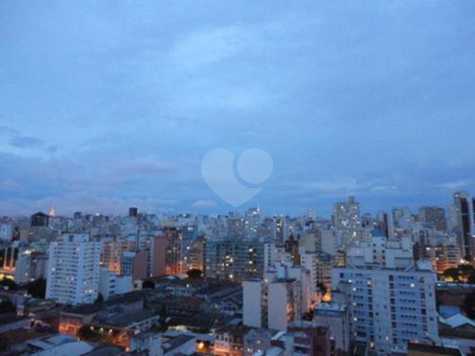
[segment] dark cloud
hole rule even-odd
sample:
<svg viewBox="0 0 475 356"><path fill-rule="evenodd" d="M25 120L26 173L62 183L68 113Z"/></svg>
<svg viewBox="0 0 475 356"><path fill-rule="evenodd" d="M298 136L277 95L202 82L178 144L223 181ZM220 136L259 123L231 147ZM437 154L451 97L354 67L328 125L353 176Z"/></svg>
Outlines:
<svg viewBox="0 0 475 356"><path fill-rule="evenodd" d="M11 138L10 137L9 143L10 145L15 147L25 149L40 148L44 147L45 143L40 139L34 137L24 136L15 136Z"/></svg>

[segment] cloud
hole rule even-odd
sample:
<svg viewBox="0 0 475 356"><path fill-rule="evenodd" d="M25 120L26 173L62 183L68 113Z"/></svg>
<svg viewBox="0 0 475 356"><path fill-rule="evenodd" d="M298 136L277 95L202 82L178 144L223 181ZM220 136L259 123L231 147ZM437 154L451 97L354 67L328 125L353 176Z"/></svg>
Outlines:
<svg viewBox="0 0 475 356"><path fill-rule="evenodd" d="M176 42L170 53L171 59L176 65L190 70L200 66L213 64L234 56L245 49L251 38L244 28L237 26L229 26L225 27L212 27L192 32L181 38Z"/></svg>
<svg viewBox="0 0 475 356"><path fill-rule="evenodd" d="M318 194L319 196L334 197L342 197L355 194L359 195L382 194L391 194L399 192L400 189L397 185L390 183L388 179L381 179L383 178L369 180L365 179L360 179L348 177L336 177L331 180L299 181L293 182L284 189L287 195L291 190L295 194L308 195L313 197L313 194Z"/></svg>
<svg viewBox="0 0 475 356"><path fill-rule="evenodd" d="M14 148L22 150L38 150L49 153L54 153L58 151L58 145L54 145L48 144L44 140L37 137L22 134L20 131L7 126L0 126L0 136L6 137L8 145Z"/></svg>
<svg viewBox="0 0 475 356"><path fill-rule="evenodd" d="M18 189L0 189L0 199L27 207L48 197L74 204L67 196L81 193L112 202L156 197L165 201L176 200L176 210L187 209L196 201L214 198L200 178L199 162L204 153L218 146L237 151L250 147L260 147L271 152L276 166L268 187L260 195L272 209L285 209L294 201L313 204L322 196L326 201L352 193L368 197L373 208L384 202L425 199L443 203L449 189L458 189L475 171L474 108L475 79L472 25L475 1L455 5L451 2L373 2L351 3L303 1L298 4L281 4L268 0L250 3L206 1L198 8L193 0L178 4L122 2L115 7L94 2L78 5L58 3L48 7L14 2L0 2L2 26L0 85L0 151L15 154L9 157L0 156L0 182L16 182ZM2 16L13 12L23 16Z"/></svg>
<svg viewBox="0 0 475 356"><path fill-rule="evenodd" d="M23 149L28 149L41 148L45 146L45 144L42 140L35 137L27 136L15 136L11 138L10 137L9 144L12 146Z"/></svg>
<svg viewBox="0 0 475 356"><path fill-rule="evenodd" d="M198 200L194 202L193 201L192 208L197 209L209 209L217 207L217 202L213 200L207 200L203 199L205 200Z"/></svg>
<svg viewBox="0 0 475 356"><path fill-rule="evenodd" d="M433 186L438 189L442 189L451 191L459 189L463 189L472 185L473 185L473 181L465 179L460 180L452 181L436 184Z"/></svg>
<svg viewBox="0 0 475 356"><path fill-rule="evenodd" d="M136 160L119 161L118 163L114 163L115 167L112 169L116 172L122 174L138 175L149 176L159 175L173 172L175 169L171 164L167 162L163 162L151 159L138 159Z"/></svg>
<svg viewBox="0 0 475 356"><path fill-rule="evenodd" d="M7 126L0 126L0 136L3 135L9 136L13 136L18 135L18 131Z"/></svg>

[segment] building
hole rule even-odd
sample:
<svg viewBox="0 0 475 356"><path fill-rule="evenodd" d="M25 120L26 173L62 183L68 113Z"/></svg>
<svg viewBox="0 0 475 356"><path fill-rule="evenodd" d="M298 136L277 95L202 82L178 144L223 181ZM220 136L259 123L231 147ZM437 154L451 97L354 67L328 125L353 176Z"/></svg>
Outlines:
<svg viewBox="0 0 475 356"><path fill-rule="evenodd" d="M313 325L317 327L326 327L329 332L329 337L331 344L331 349L333 354L345 354L349 352L350 348L350 324L348 307L344 304L337 303L322 303L316 308L314 312Z"/></svg>
<svg viewBox="0 0 475 356"><path fill-rule="evenodd" d="M131 276L133 281L138 280L142 280L148 277L148 270L149 250L142 250L136 252L126 251L122 253L121 260L121 274L124 275Z"/></svg>
<svg viewBox="0 0 475 356"><path fill-rule="evenodd" d="M202 271L204 270L204 256L205 252L206 240L204 236L200 236L189 243L185 250L184 257L183 257L185 272L190 270L195 269Z"/></svg>
<svg viewBox="0 0 475 356"><path fill-rule="evenodd" d="M216 337L212 354L216 356L242 356L244 353L244 338L250 328L241 325L239 326L229 326L221 328L216 331Z"/></svg>
<svg viewBox="0 0 475 356"><path fill-rule="evenodd" d="M28 249L24 249L19 253L15 268L15 282L18 284L26 283L40 278L46 278L47 270L48 256L44 253L39 252Z"/></svg>
<svg viewBox="0 0 475 356"><path fill-rule="evenodd" d="M262 278L264 267L264 244L257 240L244 240L240 241L234 240L221 240L219 241L208 241L206 245L205 254L205 273L206 277L229 280L239 282L247 279L258 278Z"/></svg>
<svg viewBox="0 0 475 356"><path fill-rule="evenodd" d="M475 258L475 246L474 223L474 217L473 200L466 192L458 192L454 194L454 204L457 224L456 226L456 230L458 238L458 244L461 252L461 256L466 260L470 262L474 262L473 258Z"/></svg>
<svg viewBox="0 0 475 356"><path fill-rule="evenodd" d="M84 303L93 303L98 296L100 259L101 246L99 242L95 241L87 234L64 234L55 241L50 243L49 250L49 257L47 281L46 298L55 300L60 303L73 305Z"/></svg>
<svg viewBox="0 0 475 356"><path fill-rule="evenodd" d="M184 267L182 258L183 254L182 247L182 235L180 231L175 228L165 228L163 233L153 239L151 249L151 275L152 277L164 275L175 275L184 272Z"/></svg>
<svg viewBox="0 0 475 356"><path fill-rule="evenodd" d="M138 208L136 207L130 207L129 210L129 217L137 217L138 215Z"/></svg>
<svg viewBox="0 0 475 356"><path fill-rule="evenodd" d="M133 283L131 275L120 275L110 271L108 268L100 268L99 288L99 292L105 300L109 299L113 295L124 294L133 290Z"/></svg>
<svg viewBox="0 0 475 356"><path fill-rule="evenodd" d="M361 226L360 212L360 208L359 204L354 197L350 196L347 201L343 202L336 203L333 216L334 220L334 224L336 228L342 230L349 229L353 229L357 228Z"/></svg>
<svg viewBox="0 0 475 356"><path fill-rule="evenodd" d="M278 331L274 331L267 329L262 328L258 329L252 328L244 337L244 356L253 356L256 354L262 354L266 350L272 347L271 341Z"/></svg>
<svg viewBox="0 0 475 356"><path fill-rule="evenodd" d="M328 329L325 327L315 327L311 322L305 321L301 321L299 322L295 322L288 326L288 334L292 336L293 340L292 345L292 355L326 356L330 356L331 349L329 333Z"/></svg>
<svg viewBox="0 0 475 356"><path fill-rule="evenodd" d="M10 244L4 248L0 248L0 273L8 275L14 276L17 262L20 252L20 248L19 243L15 242Z"/></svg>
<svg viewBox="0 0 475 356"><path fill-rule="evenodd" d="M413 244L410 238L392 239L387 239L379 229L375 229L370 240L362 241L353 241L348 247L346 251L346 260L348 265L357 266L376 265L384 266L388 268L403 268L412 264L414 259L413 252Z"/></svg>
<svg viewBox="0 0 475 356"><path fill-rule="evenodd" d="M331 289L331 271L333 263L331 256L325 253L301 253L301 264L305 269L309 271L311 281L310 288L312 296L312 300L318 303L326 292Z"/></svg>
<svg viewBox="0 0 475 356"><path fill-rule="evenodd" d="M13 237L13 226L10 224L0 224L0 241L11 241Z"/></svg>
<svg viewBox="0 0 475 356"><path fill-rule="evenodd" d="M428 225L434 228L439 231L447 231L447 224L445 211L443 208L437 207L426 206L419 209L419 220L423 223Z"/></svg>
<svg viewBox="0 0 475 356"><path fill-rule="evenodd" d="M49 222L49 215L46 214L41 212L37 212L39 213L36 213L31 216L31 226L34 227L43 227L48 226Z"/></svg>
<svg viewBox="0 0 475 356"><path fill-rule="evenodd" d="M272 281L258 280L249 280L243 282L243 322L245 326L260 328L267 328L277 330L286 330L289 322L300 320L305 310L302 304L302 285L295 279L277 279Z"/></svg>
<svg viewBox="0 0 475 356"><path fill-rule="evenodd" d="M463 356L462 352L455 348L449 348L441 346L437 346L429 344L411 343L408 346L408 356Z"/></svg>
<svg viewBox="0 0 475 356"><path fill-rule="evenodd" d="M420 261L417 265L407 266L403 268L389 268L379 265L351 266L334 268L332 276L333 288L342 291L347 297L350 315L350 324L353 341L368 343L371 349L380 355L388 355L392 352L406 352L408 342L413 341L431 341L438 340L437 312L435 302L435 284L437 279L436 274L432 271L430 262Z"/></svg>

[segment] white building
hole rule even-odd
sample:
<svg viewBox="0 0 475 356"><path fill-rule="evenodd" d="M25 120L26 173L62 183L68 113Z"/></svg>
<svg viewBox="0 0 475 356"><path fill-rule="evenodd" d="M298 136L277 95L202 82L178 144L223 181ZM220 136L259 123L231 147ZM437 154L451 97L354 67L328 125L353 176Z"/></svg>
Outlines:
<svg viewBox="0 0 475 356"><path fill-rule="evenodd" d="M109 269L104 267L100 269L99 288L99 292L103 297L106 301L110 296L114 295L123 294L129 292L133 290L133 284L131 275L120 275L113 272L109 271Z"/></svg>
<svg viewBox="0 0 475 356"><path fill-rule="evenodd" d="M333 219L334 217L334 223L337 229L353 229L361 227L360 206L354 197L350 196L347 201L341 202L336 203L335 205Z"/></svg>
<svg viewBox="0 0 475 356"><path fill-rule="evenodd" d="M435 285L437 278L431 268L431 264L425 261L416 264L405 268L388 268L378 265L369 265L358 267L353 266L349 267L334 268L332 278L333 288L338 289L346 294L349 304L352 336L354 340L366 343L379 355L387 355L393 352L406 352L408 341L438 341L437 312L435 302Z"/></svg>
<svg viewBox="0 0 475 356"><path fill-rule="evenodd" d="M313 325L316 327L324 327L328 328L330 335L330 340L334 351L347 353L350 349L350 327L348 310L346 304L335 303L322 303L315 309L313 321Z"/></svg>
<svg viewBox="0 0 475 356"><path fill-rule="evenodd" d="M301 266L305 268L310 273L310 288L311 298L313 302L318 304L323 296L324 289L327 290L331 289L331 279L332 259L330 255L323 253L301 253Z"/></svg>
<svg viewBox="0 0 475 356"><path fill-rule="evenodd" d="M0 240L9 241L12 239L13 233L13 226L10 224L0 224Z"/></svg>
<svg viewBox="0 0 475 356"><path fill-rule="evenodd" d="M289 322L301 320L302 315L307 311L305 298L303 298L304 291L301 282L294 278L277 278L273 280L252 280L243 282L243 323L247 326L260 328L262 327L277 330L286 330Z"/></svg>
<svg viewBox="0 0 475 356"><path fill-rule="evenodd" d="M49 257L47 283L46 298L55 300L60 303L73 305L84 303L93 303L98 296L100 259L101 246L99 242L92 240L88 234L71 234L67 233L58 238L58 240L50 243L49 250Z"/></svg>
<svg viewBox="0 0 475 356"><path fill-rule="evenodd" d="M346 254L348 265L357 266L363 266L369 264L375 264L389 268L401 268L413 264L413 242L408 238L404 238L397 240L388 239L374 231L371 239L367 241L353 241L347 249Z"/></svg>
<svg viewBox="0 0 475 356"><path fill-rule="evenodd" d="M251 280L242 282L243 290L243 324L252 327L260 328L267 323L267 311L264 305L267 305L266 296L264 293L265 285L262 280L259 279L255 280Z"/></svg>

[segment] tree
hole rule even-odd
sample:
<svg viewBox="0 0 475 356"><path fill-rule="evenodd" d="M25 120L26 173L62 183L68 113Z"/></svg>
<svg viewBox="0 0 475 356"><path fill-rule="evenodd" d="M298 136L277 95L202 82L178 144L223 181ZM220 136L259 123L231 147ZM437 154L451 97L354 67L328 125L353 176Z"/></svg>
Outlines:
<svg viewBox="0 0 475 356"><path fill-rule="evenodd" d="M96 342L100 340L102 336L98 334L95 330L93 331L89 325L83 325L78 331L77 337L78 336L80 340L83 340L92 342Z"/></svg>
<svg viewBox="0 0 475 356"><path fill-rule="evenodd" d="M17 284L12 280L10 279L4 278L0 280L0 288L4 289L13 290L17 290L18 288Z"/></svg>
<svg viewBox="0 0 475 356"><path fill-rule="evenodd" d="M187 271L188 278L193 280L194 279L201 279L203 274L201 270L197 269L191 269Z"/></svg>
<svg viewBox="0 0 475 356"><path fill-rule="evenodd" d="M94 303L95 304L100 304L104 302L104 299L102 294L100 293L98 293L98 295Z"/></svg>
<svg viewBox="0 0 475 356"><path fill-rule="evenodd" d="M142 288L147 289L154 289L155 287L155 285L153 281L149 280L145 280L143 283Z"/></svg>
<svg viewBox="0 0 475 356"><path fill-rule="evenodd" d="M463 309L468 318L473 319L475 319L475 291L470 292L472 293L466 295L465 297Z"/></svg>
<svg viewBox="0 0 475 356"><path fill-rule="evenodd" d="M31 282L26 285L27 293L33 296L31 297L44 299L46 294L46 280L43 278L41 278Z"/></svg>
<svg viewBox="0 0 475 356"><path fill-rule="evenodd" d="M447 279L448 278L450 278L452 281L457 282L459 279L459 270L456 268L449 268L443 272L443 277Z"/></svg>
<svg viewBox="0 0 475 356"><path fill-rule="evenodd" d="M9 346L9 342L8 342L7 338L2 336L1 338L0 336L0 352L4 352L8 350Z"/></svg>
<svg viewBox="0 0 475 356"><path fill-rule="evenodd" d="M322 294L326 294L327 290L325 286L322 282L319 282L318 285L318 287L320 291Z"/></svg>
<svg viewBox="0 0 475 356"><path fill-rule="evenodd" d="M12 313L16 312L16 308L14 304L13 304L8 300L0 300L0 314L3 313Z"/></svg>
<svg viewBox="0 0 475 356"><path fill-rule="evenodd" d="M468 278L468 283L471 284L475 284L475 271L473 271Z"/></svg>

